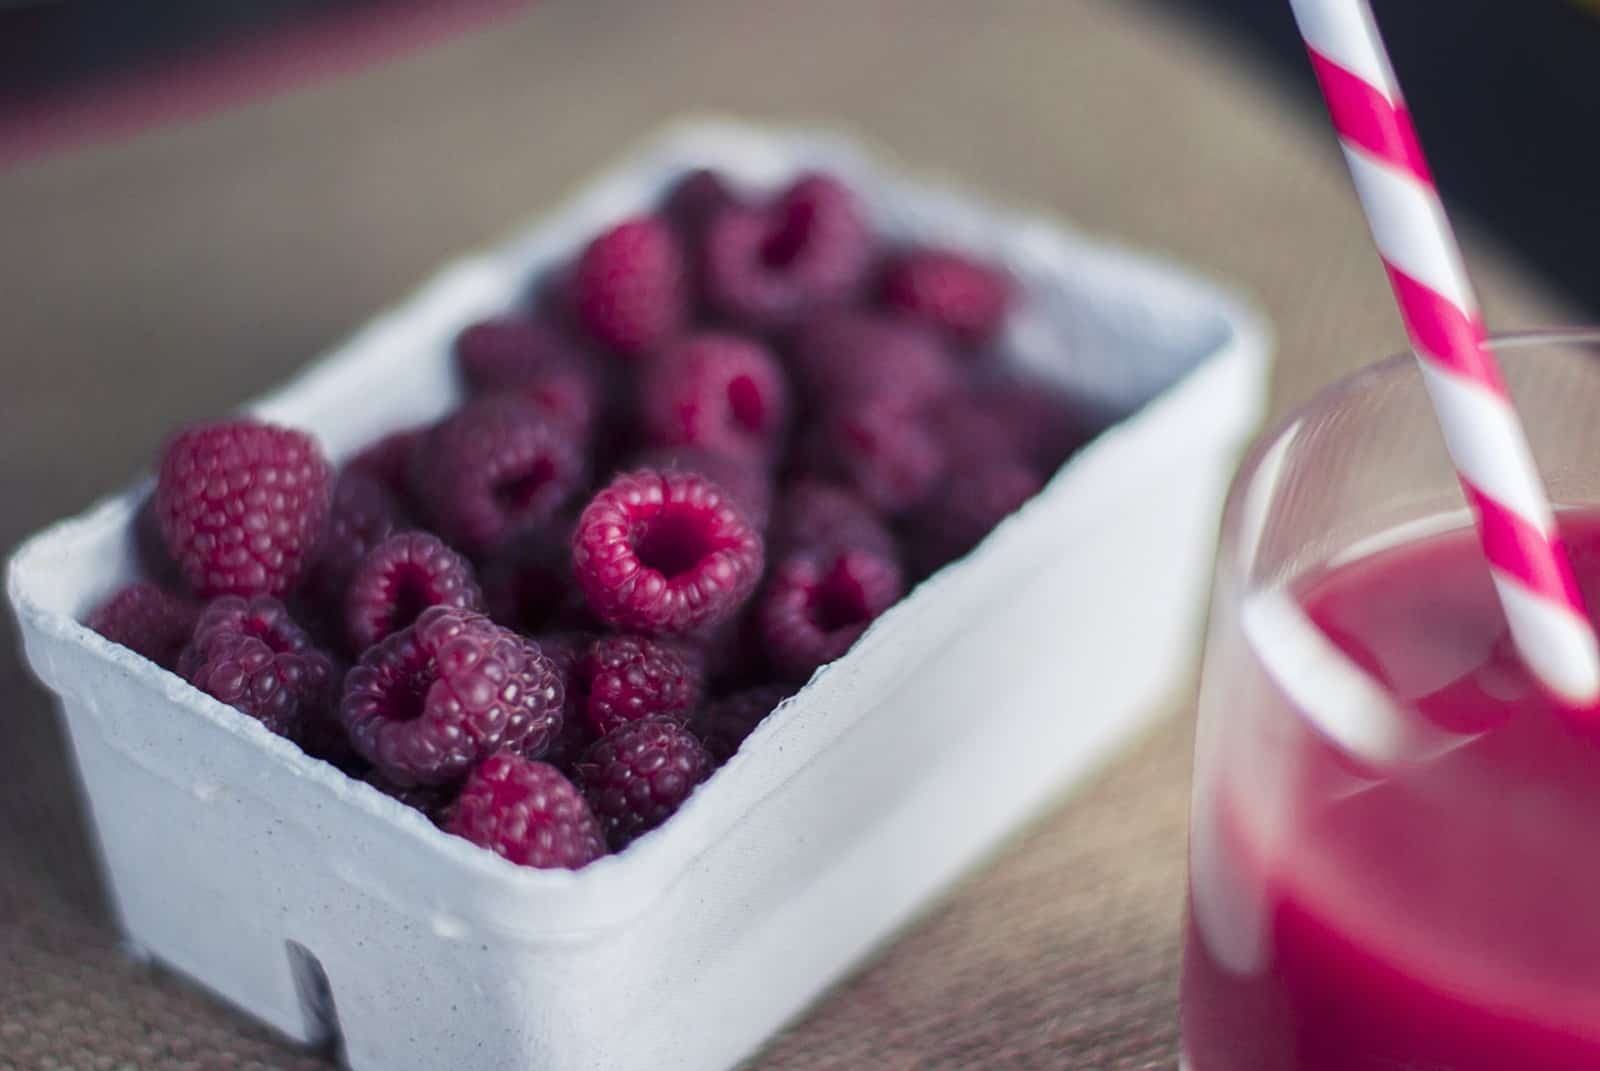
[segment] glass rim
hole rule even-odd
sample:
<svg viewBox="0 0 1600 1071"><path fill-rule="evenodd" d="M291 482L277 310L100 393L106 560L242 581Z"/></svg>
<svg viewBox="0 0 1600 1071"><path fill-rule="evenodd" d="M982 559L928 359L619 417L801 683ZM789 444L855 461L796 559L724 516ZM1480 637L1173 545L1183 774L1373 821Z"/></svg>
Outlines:
<svg viewBox="0 0 1600 1071"><path fill-rule="evenodd" d="M1220 552L1225 553L1237 545L1244 501L1267 456L1296 425L1359 391L1370 389L1375 382L1403 372L1417 363L1416 355L1409 349L1386 356L1354 370L1320 387L1282 414L1256 438L1243 457L1230 487L1220 530ZM1485 344L1496 351L1524 349L1550 345L1600 345L1600 326L1573 325L1492 333L1486 337Z"/></svg>

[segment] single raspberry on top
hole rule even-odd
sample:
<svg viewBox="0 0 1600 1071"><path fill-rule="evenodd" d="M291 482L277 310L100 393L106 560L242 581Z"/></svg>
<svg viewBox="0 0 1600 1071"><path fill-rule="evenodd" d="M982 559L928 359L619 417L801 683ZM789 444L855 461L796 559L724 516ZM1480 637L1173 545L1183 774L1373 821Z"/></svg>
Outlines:
<svg viewBox="0 0 1600 1071"><path fill-rule="evenodd" d="M606 853L602 827L578 789L554 767L503 751L484 760L469 775L454 803L446 829L521 866L578 869Z"/></svg>
<svg viewBox="0 0 1600 1071"><path fill-rule="evenodd" d="M331 657L313 647L309 638L278 601L262 595L248 600L233 595L215 599L201 614L191 640L178 659L178 672L201 690L255 718L279 735L298 739L309 720L320 717L332 698L337 672Z"/></svg>
<svg viewBox="0 0 1600 1071"><path fill-rule="evenodd" d="M638 636L610 635L595 639L577 658L571 682L579 689L587 719L597 735L603 736L629 722L657 714L685 721L702 700L704 683L701 673L669 645Z"/></svg>
<svg viewBox="0 0 1600 1071"><path fill-rule="evenodd" d="M661 218L646 215L625 220L595 238L580 254L570 280L570 293L575 319L597 343L622 356L639 357L656 349L681 331L689 314L689 291L685 260L677 235Z"/></svg>
<svg viewBox="0 0 1600 1071"><path fill-rule="evenodd" d="M792 694L792 689L782 685L762 685L729 695L706 705L691 720L691 727L699 737L717 766L727 762L759 723Z"/></svg>
<svg viewBox="0 0 1600 1071"><path fill-rule="evenodd" d="M546 525L584 480L585 460L569 433L526 400L501 393L472 400L436 427L414 457L413 482L417 493L440 535L470 555L489 555L518 535Z"/></svg>
<svg viewBox="0 0 1600 1071"><path fill-rule="evenodd" d="M839 310L814 318L794 333L790 343L791 366L798 384L818 409L835 409L867 402L890 401L907 410L917 410L951 397L961 389L961 374L948 350L934 333L914 322L892 316L852 310Z"/></svg>
<svg viewBox="0 0 1600 1071"><path fill-rule="evenodd" d="M397 497L380 478L362 470L348 467L336 479L326 531L306 577L306 593L323 614L342 616L346 594L352 576L371 547L408 525L407 513Z"/></svg>
<svg viewBox="0 0 1600 1071"><path fill-rule="evenodd" d="M708 627L733 615L753 590L764 566L761 537L721 489L696 473L642 470L619 475L594 497L582 513L573 536L573 563L576 577L596 615L617 628L648 634L684 633Z"/></svg>
<svg viewBox="0 0 1600 1071"><path fill-rule="evenodd" d="M580 355L553 327L530 317L513 315L481 321L468 327L455 339L456 363L470 390L477 393L507 391L521 394L535 403L579 439L587 439L596 424L601 391L593 370L585 365Z"/></svg>
<svg viewBox="0 0 1600 1071"><path fill-rule="evenodd" d="M498 626L478 613L440 606L427 609L414 623L371 647L346 677L340 713L355 749L395 785L444 784L460 779L472 766L501 748L539 755L560 730L564 697L559 674L535 643Z"/></svg>
<svg viewBox="0 0 1600 1071"><path fill-rule="evenodd" d="M333 474L314 441L299 431L264 423L242 420L191 428L172 439L164 450L156 490L156 509L167 546L192 590L204 597L224 594L283 595L297 584L322 534L330 497Z"/></svg>
<svg viewBox="0 0 1600 1071"><path fill-rule="evenodd" d="M686 337L668 348L648 367L640 390L639 415L646 440L653 446L696 447L760 463L771 459L777 451L788 420L789 405L787 385L781 368L766 347L753 340L729 334L704 333Z"/></svg>
<svg viewBox="0 0 1600 1071"><path fill-rule="evenodd" d="M618 851L671 816L713 769L712 759L698 739L680 723L669 717L654 716L627 723L593 745L576 765L576 776L589 802L605 829L607 840Z"/></svg>
<svg viewBox="0 0 1600 1071"><path fill-rule="evenodd" d="M925 248L906 251L893 259L885 269L882 285L882 300L887 307L931 324L966 346L981 347L995 340L1014 295L1014 283L1001 268L950 250Z"/></svg>
<svg viewBox="0 0 1600 1071"><path fill-rule="evenodd" d="M124 646L168 670L175 669L180 653L191 638L199 613L197 607L151 583L142 581L132 583L120 589L91 613L86 622L88 627L113 642Z"/></svg>
<svg viewBox="0 0 1600 1071"><path fill-rule="evenodd" d="M895 559L867 551L853 549L824 554L797 554L781 561L774 569L757 607L758 620L771 662L787 679L804 679L814 669L843 655L876 617L900 598L904 591L901 571Z"/></svg>
<svg viewBox="0 0 1600 1071"><path fill-rule="evenodd" d="M372 547L354 571L345 599L345 626L351 652L361 652L387 636L413 623L427 609L436 605L474 611L483 610L483 598L470 563L431 533L413 531L392 535Z"/></svg>
<svg viewBox="0 0 1600 1071"><path fill-rule="evenodd" d="M847 301L860 286L871 256L871 239L853 194L837 180L824 175L803 175L772 205L764 208L726 207L711 219L705 237L702 268L707 301L721 318L748 329L766 331L788 328L815 310Z"/></svg>

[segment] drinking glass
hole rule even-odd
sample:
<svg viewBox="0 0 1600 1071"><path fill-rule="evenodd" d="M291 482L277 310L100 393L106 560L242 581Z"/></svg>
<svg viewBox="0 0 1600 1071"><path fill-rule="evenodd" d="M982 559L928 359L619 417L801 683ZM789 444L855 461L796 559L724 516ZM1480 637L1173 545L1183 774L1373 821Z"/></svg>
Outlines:
<svg viewBox="0 0 1600 1071"><path fill-rule="evenodd" d="M1598 712L1562 711L1544 697L1517 663L1415 360L1404 354L1373 365L1324 390L1260 441L1236 479L1226 512L1200 697L1190 838L1189 912L1181 993L1186 1071L1562 1071L1600 1068L1600 733ZM1600 597L1600 329L1571 329L1503 336L1492 341L1528 431L1589 607Z"/></svg>

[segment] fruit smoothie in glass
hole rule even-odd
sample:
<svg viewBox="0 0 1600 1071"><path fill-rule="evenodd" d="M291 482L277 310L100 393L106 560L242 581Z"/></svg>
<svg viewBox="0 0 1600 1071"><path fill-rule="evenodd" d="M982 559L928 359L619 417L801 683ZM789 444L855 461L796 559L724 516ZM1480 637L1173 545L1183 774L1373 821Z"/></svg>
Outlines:
<svg viewBox="0 0 1600 1071"><path fill-rule="evenodd" d="M1511 644L1496 594L1409 356L1376 366L1325 393L1265 441L1242 473L1229 508L1202 693L1191 838L1190 910L1182 990L1185 1067L1190 1071L1561 1071L1600 1068L1600 713L1561 709L1526 674ZM1561 514L1561 527L1587 606L1600 607L1600 508L1600 444L1600 335L1570 333L1505 339L1496 343Z"/></svg>

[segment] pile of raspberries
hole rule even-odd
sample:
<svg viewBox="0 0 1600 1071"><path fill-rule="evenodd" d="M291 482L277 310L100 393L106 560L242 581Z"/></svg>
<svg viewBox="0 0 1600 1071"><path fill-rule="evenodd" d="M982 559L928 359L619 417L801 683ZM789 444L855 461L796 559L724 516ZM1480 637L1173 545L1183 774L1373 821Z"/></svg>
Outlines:
<svg viewBox="0 0 1600 1071"><path fill-rule="evenodd" d="M93 611L87 624L466 839L527 866L577 868L659 826L814 669L839 657L914 582L963 553L1032 495L1086 435L1068 399L1003 367L994 352L1016 290L1004 270L951 250L877 243L852 192L829 175L809 173L768 197L742 196L714 171L687 175L653 213L623 220L600 234L519 309L463 329L453 347L465 400L436 424L391 433L335 469L302 431L245 419L182 430L164 447L156 487L134 526L146 574Z"/></svg>

